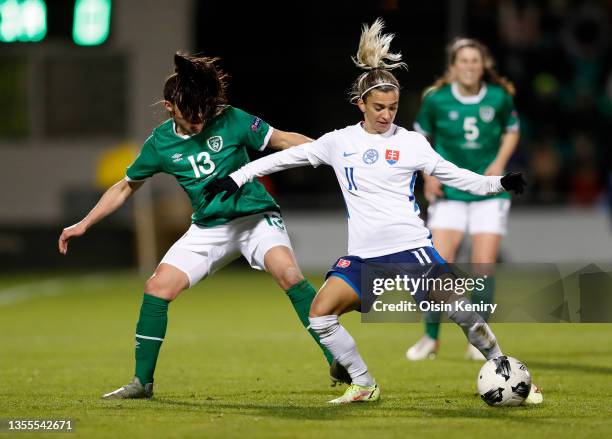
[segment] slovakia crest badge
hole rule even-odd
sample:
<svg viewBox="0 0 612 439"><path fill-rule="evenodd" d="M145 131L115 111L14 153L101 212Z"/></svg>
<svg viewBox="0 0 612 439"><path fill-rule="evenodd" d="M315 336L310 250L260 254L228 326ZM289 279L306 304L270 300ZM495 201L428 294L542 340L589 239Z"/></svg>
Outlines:
<svg viewBox="0 0 612 439"><path fill-rule="evenodd" d="M400 151L396 150L387 149L385 153L385 158L387 162L391 165L393 165L398 162L400 155Z"/></svg>
<svg viewBox="0 0 612 439"><path fill-rule="evenodd" d="M340 268L346 268L350 266L351 262L350 260L342 259L341 259L337 262L336 266Z"/></svg>

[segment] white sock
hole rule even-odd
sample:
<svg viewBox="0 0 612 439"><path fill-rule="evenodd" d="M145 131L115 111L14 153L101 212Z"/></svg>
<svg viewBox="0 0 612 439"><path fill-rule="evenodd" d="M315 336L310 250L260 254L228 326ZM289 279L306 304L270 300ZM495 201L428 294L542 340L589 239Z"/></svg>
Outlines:
<svg viewBox="0 0 612 439"><path fill-rule="evenodd" d="M487 360L496 358L503 355L495 336L489 326L479 314L473 311L458 311L454 310L447 313L449 318L460 326L467 338L469 342L483 354ZM457 300L470 303L467 298L463 297Z"/></svg>
<svg viewBox="0 0 612 439"><path fill-rule="evenodd" d="M355 341L345 328L340 324L336 315L328 315L317 317L309 317L310 327L319 335L321 343L327 348L339 364L345 367L351 377L353 383L363 386L372 386L375 384L374 380L368 372L367 367L357 350Z"/></svg>

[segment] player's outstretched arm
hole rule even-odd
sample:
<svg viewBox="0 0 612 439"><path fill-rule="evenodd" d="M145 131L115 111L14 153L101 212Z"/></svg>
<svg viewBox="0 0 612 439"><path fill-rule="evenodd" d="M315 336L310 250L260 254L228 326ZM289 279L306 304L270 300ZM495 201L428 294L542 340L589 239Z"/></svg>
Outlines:
<svg viewBox="0 0 612 439"><path fill-rule="evenodd" d="M68 248L68 242L71 238L81 236L93 225L112 213L122 206L127 199L144 183L142 182L129 182L125 180L121 180L106 191L91 211L79 222L71 226L64 228L59 238L58 247L61 254L67 254Z"/></svg>
<svg viewBox="0 0 612 439"><path fill-rule="evenodd" d="M204 189L206 200L209 202L219 194L224 193L221 201L225 201L243 185L254 178L259 177L295 167L311 165L316 167L322 164L329 164L331 159L329 152L335 144L333 132L326 134L314 141L286 149L251 162L242 167L228 176L211 181Z"/></svg>
<svg viewBox="0 0 612 439"><path fill-rule="evenodd" d="M281 150L313 141L313 139L299 133L282 131L277 129L274 129L271 136L269 141L269 145L272 149Z"/></svg>
<svg viewBox="0 0 612 439"><path fill-rule="evenodd" d="M505 191L513 191L516 193L522 193L526 184L521 173L508 173L504 177L498 176L484 176L459 167L450 162L440 158L436 164L431 175L436 177L446 185L478 195L487 195L499 193Z"/></svg>
<svg viewBox="0 0 612 439"><path fill-rule="evenodd" d="M264 157L249 163L239 169L228 176L211 181L205 188L206 199L208 203L219 194L224 193L220 201L225 201L233 194L239 190L242 185L256 177L260 177L291 168L319 164L313 157L311 151L317 146L317 141L296 146L284 150Z"/></svg>

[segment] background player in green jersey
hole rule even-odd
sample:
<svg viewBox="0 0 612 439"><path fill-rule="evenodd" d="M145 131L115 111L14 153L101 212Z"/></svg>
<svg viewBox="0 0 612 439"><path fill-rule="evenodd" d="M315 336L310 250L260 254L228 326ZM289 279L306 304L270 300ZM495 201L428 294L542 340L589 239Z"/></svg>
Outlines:
<svg viewBox="0 0 612 439"><path fill-rule="evenodd" d="M59 239L59 251L66 255L69 239L82 235L93 225L116 210L143 184L144 180L160 172L173 175L192 201L193 213L191 227L168 251L144 287L144 296L136 329L135 376L129 384L107 394L104 398L147 398L153 395L153 376L158 355L166 332L168 304L183 291L238 257L241 253L253 268L267 270L287 293L303 325L308 327L308 313L316 291L302 275L297 263L277 204L257 180L249 183L222 204L219 196L208 203L205 199L206 186L212 179L229 175L249 161L247 150L262 150L268 145L275 149L283 149L312 140L302 135L274 129L262 120L226 104L226 76L216 65L216 59L175 54L175 73L168 77L164 86L164 105L171 117L153 130L135 161L128 167L125 178L106 191L97 204L80 222L64 229ZM320 344L317 334L310 330L331 365L333 358Z"/></svg>
<svg viewBox="0 0 612 439"><path fill-rule="evenodd" d="M485 175L504 175L504 170L519 141L519 124L512 97L516 93L513 84L495 71L493 59L487 47L477 40L459 37L448 46L447 71L425 93L421 108L416 118L415 129L428 137L438 153L458 166ZM465 232L470 233L472 248L471 262L475 264L480 275L487 274L490 267L485 264L495 264L502 236L506 234L506 223L510 205L510 195L506 192L491 196L477 196L452 188L444 186L434 177L424 175L424 194L430 203L428 223L435 248L446 261L453 262ZM408 360L419 360L435 356L439 345L439 315L429 314L426 323L426 334L406 352ZM483 299L490 298L493 292L493 278L489 277ZM480 353L468 345L467 358L484 359Z"/></svg>

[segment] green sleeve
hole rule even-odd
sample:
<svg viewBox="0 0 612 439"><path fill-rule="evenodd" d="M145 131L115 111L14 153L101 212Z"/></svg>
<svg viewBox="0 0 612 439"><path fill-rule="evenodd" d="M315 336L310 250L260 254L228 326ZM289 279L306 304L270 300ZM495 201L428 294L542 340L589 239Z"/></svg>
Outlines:
<svg viewBox="0 0 612 439"><path fill-rule="evenodd" d="M503 108L500 114L500 121L501 125L506 132L511 131L518 131L519 127L519 120L517 112L514 105L513 99L511 95L505 92Z"/></svg>
<svg viewBox="0 0 612 439"><path fill-rule="evenodd" d="M236 130L240 135L240 139L243 145L244 145L250 149L261 151L267 146L269 139L272 133L272 128L264 121L260 118L252 115L242 110L236 108L232 108L233 112L233 124L236 124L232 128Z"/></svg>
<svg viewBox="0 0 612 439"><path fill-rule="evenodd" d="M415 119L414 126L415 130L428 137L432 137L435 133L435 105L433 97L433 92L429 91L425 95L422 102L421 107Z"/></svg>
<svg viewBox="0 0 612 439"><path fill-rule="evenodd" d="M131 165L127 168L126 175L129 180L137 181L146 179L157 173L162 171L161 165L157 151L155 150L153 136L152 134L145 142L139 154Z"/></svg>

